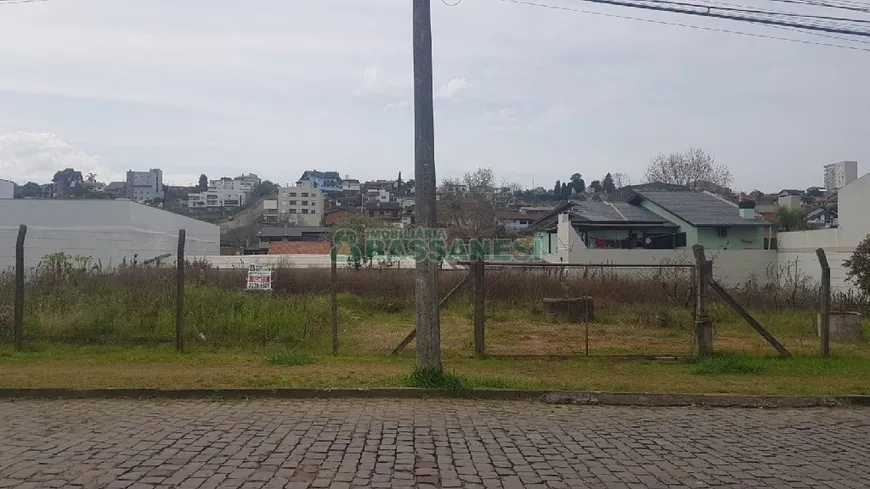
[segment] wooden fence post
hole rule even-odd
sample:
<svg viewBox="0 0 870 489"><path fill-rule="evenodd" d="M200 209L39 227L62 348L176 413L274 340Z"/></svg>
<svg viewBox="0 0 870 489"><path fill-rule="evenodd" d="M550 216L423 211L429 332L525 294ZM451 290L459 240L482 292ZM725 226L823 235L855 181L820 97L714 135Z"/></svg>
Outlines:
<svg viewBox="0 0 870 489"><path fill-rule="evenodd" d="M185 251L186 231L180 228L178 236L177 263L176 317L176 334L175 341L176 349L179 353L184 351L184 301L185 279Z"/></svg>
<svg viewBox="0 0 870 489"><path fill-rule="evenodd" d="M331 288L330 292L331 296L332 336L332 354L337 355L339 347L338 326L338 312L337 289L337 247L333 246L330 253L331 259Z"/></svg>
<svg viewBox="0 0 870 489"><path fill-rule="evenodd" d="M485 285L484 281L485 277L485 264L481 259L472 264L474 300L474 351L476 356L485 356Z"/></svg>
<svg viewBox="0 0 870 489"><path fill-rule="evenodd" d="M712 262L705 259L704 246L697 244L692 247L696 259L697 287L696 306L697 310L693 330L693 354L696 356L710 356L713 352L712 324L709 315L709 282L712 277Z"/></svg>
<svg viewBox="0 0 870 489"><path fill-rule="evenodd" d="M830 354L830 318L831 292L830 288L831 272L824 249L818 248L816 253L822 269L820 299L820 348L822 357L827 358Z"/></svg>
<svg viewBox="0 0 870 489"><path fill-rule="evenodd" d="M24 314L24 288L25 284L24 247L27 226L22 224L19 228L16 244L15 253L16 264L15 267L15 286L14 309L14 332L15 348L19 350L23 348L24 338L23 322Z"/></svg>

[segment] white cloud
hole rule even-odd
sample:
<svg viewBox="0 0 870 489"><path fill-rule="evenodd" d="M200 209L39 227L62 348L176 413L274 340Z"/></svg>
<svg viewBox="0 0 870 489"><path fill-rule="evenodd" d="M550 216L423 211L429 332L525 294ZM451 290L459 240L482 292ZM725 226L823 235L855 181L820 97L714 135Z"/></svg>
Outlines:
<svg viewBox="0 0 870 489"><path fill-rule="evenodd" d="M454 78L447 83L439 87L434 94L435 98L444 99L449 99L454 98L462 92L471 88L471 84L464 78Z"/></svg>
<svg viewBox="0 0 870 489"><path fill-rule="evenodd" d="M0 134L0 176L8 178L21 184L31 181L42 183L49 182L57 171L67 168L73 168L82 172L82 174L95 173L100 181L118 180L122 178L120 174L113 172L103 162L99 155L88 154L54 135L46 133L19 132Z"/></svg>

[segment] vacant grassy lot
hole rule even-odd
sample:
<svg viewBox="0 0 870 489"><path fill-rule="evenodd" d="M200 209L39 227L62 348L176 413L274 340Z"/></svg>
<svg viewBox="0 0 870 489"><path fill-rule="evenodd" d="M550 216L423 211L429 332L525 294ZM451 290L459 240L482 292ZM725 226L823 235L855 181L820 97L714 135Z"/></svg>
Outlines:
<svg viewBox="0 0 870 489"><path fill-rule="evenodd" d="M8 278L0 278L0 387L222 387L267 386L353 387L406 385L413 366L413 344L396 358L388 354L414 326L413 276L410 271L339 271L339 356L331 356L331 311L326 270L277 270L274 292L242 291L243 272L191 267L186 292L185 336L188 352L178 355L171 346L175 326L172 270L130 269L110 274L76 268L61 259L28 278L25 313L26 351L12 350L12 293ZM611 358L602 356L683 357L691 355L691 282L684 274L647 272L633 276L590 275L567 277L547 273L487 273L487 359L472 359L472 310L468 293L459 294L442 312L442 340L446 369L464 378L469 386L500 387L701 392L833 394L870 392L870 342L833 343L834 359L819 359L811 289L779 288L735 290L735 294L796 357L785 360L776 358L771 347L723 303L714 302L710 308L715 327L714 348L723 355L701 362ZM590 294L595 300L596 316L589 324L548 323L541 312L541 298ZM446 292L461 280L460 272L443 273L441 289Z"/></svg>

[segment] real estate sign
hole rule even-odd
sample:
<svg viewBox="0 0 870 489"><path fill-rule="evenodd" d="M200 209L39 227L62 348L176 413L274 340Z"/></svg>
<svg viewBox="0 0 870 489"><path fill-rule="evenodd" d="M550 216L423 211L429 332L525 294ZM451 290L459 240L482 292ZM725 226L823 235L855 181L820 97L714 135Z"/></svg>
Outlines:
<svg viewBox="0 0 870 489"><path fill-rule="evenodd" d="M250 265L247 280L247 290L272 290L272 270L270 266L256 265Z"/></svg>

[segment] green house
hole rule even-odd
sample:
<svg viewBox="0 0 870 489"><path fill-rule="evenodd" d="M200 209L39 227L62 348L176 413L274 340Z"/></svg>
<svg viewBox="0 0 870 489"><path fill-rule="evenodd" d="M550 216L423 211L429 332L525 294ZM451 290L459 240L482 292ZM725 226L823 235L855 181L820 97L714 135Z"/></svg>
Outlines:
<svg viewBox="0 0 870 489"><path fill-rule="evenodd" d="M690 248L695 244L700 244L707 249L716 250L762 250L768 248L767 243L768 234L771 224L756 215L754 202L736 204L710 192L698 192L681 191L677 192L636 192L629 198L628 203L645 209L668 220L679 228L680 242L684 247Z"/></svg>

